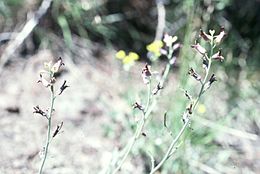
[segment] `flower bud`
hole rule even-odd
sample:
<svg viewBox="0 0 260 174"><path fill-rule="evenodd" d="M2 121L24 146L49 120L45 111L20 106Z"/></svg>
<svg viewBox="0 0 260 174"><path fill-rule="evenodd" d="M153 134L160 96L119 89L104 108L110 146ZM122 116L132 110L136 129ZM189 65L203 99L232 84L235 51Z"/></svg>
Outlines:
<svg viewBox="0 0 260 174"><path fill-rule="evenodd" d="M208 59L204 58L203 59L202 65L203 64L202 66L205 70L208 69L208 62L209 64Z"/></svg>
<svg viewBox="0 0 260 174"><path fill-rule="evenodd" d="M195 71L193 68L189 68L191 69L188 71L188 74L195 78L198 82L199 81L201 80L201 76L196 72Z"/></svg>
<svg viewBox="0 0 260 174"><path fill-rule="evenodd" d="M153 95L156 95L162 88L163 90L163 86L161 86L160 82L159 82L156 87L156 89L155 87L152 91Z"/></svg>
<svg viewBox="0 0 260 174"><path fill-rule="evenodd" d="M217 81L216 78L215 74L212 74L212 75L209 80L210 86L213 82Z"/></svg>
<svg viewBox="0 0 260 174"><path fill-rule="evenodd" d="M52 66L51 70L52 71L50 72L57 73L62 65L64 65L64 64L61 57L60 57L58 61Z"/></svg>
<svg viewBox="0 0 260 174"><path fill-rule="evenodd" d="M202 37L205 41L209 41L212 40L213 37L207 34L201 29L200 30L200 37Z"/></svg>
<svg viewBox="0 0 260 174"><path fill-rule="evenodd" d="M212 75L209 80L205 85L204 90L205 91L210 88L213 82L217 81L216 78L215 74L212 74Z"/></svg>
<svg viewBox="0 0 260 174"><path fill-rule="evenodd" d="M64 80L64 82L60 88L59 96L60 95L61 95L66 88L70 86L66 85L66 80Z"/></svg>
<svg viewBox="0 0 260 174"><path fill-rule="evenodd" d="M203 55L206 53L206 49L203 47L198 43L194 45L191 45L191 48L195 49L197 52Z"/></svg>
<svg viewBox="0 0 260 174"><path fill-rule="evenodd" d="M226 35L225 30L224 32L224 27L221 28L221 33L220 31L219 35L216 36L214 42L215 40L215 43L219 44L223 39Z"/></svg>
<svg viewBox="0 0 260 174"><path fill-rule="evenodd" d="M223 62L224 58L221 54L221 50L220 50L212 56L212 59L219 60L217 61Z"/></svg>
<svg viewBox="0 0 260 174"><path fill-rule="evenodd" d="M191 113L192 115L193 108L193 104L191 102L188 107L186 109L190 115Z"/></svg>
<svg viewBox="0 0 260 174"><path fill-rule="evenodd" d="M147 84L150 82L149 78L150 78L152 74L151 75L150 66L149 68L148 64L146 64L142 71L142 75L143 81L146 85Z"/></svg>
<svg viewBox="0 0 260 174"><path fill-rule="evenodd" d="M177 36L171 36L166 33L164 36L163 40L167 47L171 47L173 43L177 41L178 37L177 39Z"/></svg>
<svg viewBox="0 0 260 174"><path fill-rule="evenodd" d="M136 108L142 111L144 110L143 106L136 102L133 104L133 109L137 109Z"/></svg>
<svg viewBox="0 0 260 174"><path fill-rule="evenodd" d="M53 139L59 132L60 132L63 125L63 123L62 121L60 125L57 125L57 126L52 136Z"/></svg>
<svg viewBox="0 0 260 174"><path fill-rule="evenodd" d="M47 113L45 112L37 105L38 106L33 107L34 111L33 113L40 114L42 116L47 118Z"/></svg>
<svg viewBox="0 0 260 174"><path fill-rule="evenodd" d="M49 87L50 85L50 84L42 75L41 73L40 76L40 81L39 79L37 83L41 83L44 85L42 86Z"/></svg>
<svg viewBox="0 0 260 174"><path fill-rule="evenodd" d="M124 59L126 55L125 51L121 50L119 50L116 54L116 58L119 59Z"/></svg>
<svg viewBox="0 0 260 174"><path fill-rule="evenodd" d="M52 61L48 61L50 62L44 62L44 69L48 71L48 73L51 69L52 63Z"/></svg>

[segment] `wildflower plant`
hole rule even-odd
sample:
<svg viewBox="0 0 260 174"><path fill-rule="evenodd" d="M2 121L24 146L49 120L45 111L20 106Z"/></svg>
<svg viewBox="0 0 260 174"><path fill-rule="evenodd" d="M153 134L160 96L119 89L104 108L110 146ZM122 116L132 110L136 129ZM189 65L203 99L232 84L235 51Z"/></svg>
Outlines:
<svg viewBox="0 0 260 174"><path fill-rule="evenodd" d="M176 135L172 140L167 149L165 153L159 162L155 164L155 160L152 154L148 153L151 159L151 163L150 174L152 174L159 170L163 165L174 153L176 149L176 145L180 138L188 127L190 127L191 123L192 116L197 106L199 106L200 112L205 112L206 109L204 105L199 105L200 100L203 95L209 90L211 86L217 79L214 73L211 73L211 67L213 63L217 61L222 62L224 58L221 53L220 49L217 50L223 39L226 34L223 27L219 34L215 36L215 31L210 29L209 34L201 30L200 32L200 36L209 46L205 48L198 43L197 42L191 46L197 53L201 55L202 64L201 66L204 70L204 74L200 74L192 67L188 70L188 74L197 81L200 88L197 95L195 94L191 95L187 90L184 90L184 95L188 98L189 102L182 116L183 125ZM142 70L142 77L147 90L146 103L144 104L136 102L132 105L134 109L138 109L141 113L141 117L137 123L135 132L133 136L125 147L121 152L116 160L112 160L113 162L109 168L107 173L117 173L121 168L131 151L135 144L140 138L141 135L144 135L143 131L145 126L151 118L152 112L156 105L160 95L160 91L165 87L165 81L167 80L169 72L176 59L176 57L172 55L176 49L180 47L180 43L174 43L178 40L176 36L172 36L165 34L162 41L157 41L147 46L147 50L151 52L154 57L158 57L163 54L168 58L168 62L156 86L152 89L151 83L154 79L153 73L150 65L146 64ZM171 131L166 123L167 115L165 112L164 117L164 125L171 134L172 135Z"/></svg>
<svg viewBox="0 0 260 174"><path fill-rule="evenodd" d="M57 97L62 94L67 87L70 87L66 84L66 80L65 79L63 83L58 90L55 89L56 80L56 76L59 71L64 64L61 58L60 57L58 61L57 62L53 64L52 61L44 63L44 70L40 72L40 78L37 83L40 83L46 88L50 91L50 105L49 109L45 110L41 109L38 105L33 108L34 109L34 113L39 115L47 119L48 126L47 131L47 136L44 148L43 149L43 156L41 164L39 168L39 172L37 173L41 174L43 171L44 166L46 161L49 149L50 144L53 139L54 138L59 134L62 128L63 124L63 122L56 126L56 130L55 128L53 132L52 129L52 119L54 111L54 104Z"/></svg>

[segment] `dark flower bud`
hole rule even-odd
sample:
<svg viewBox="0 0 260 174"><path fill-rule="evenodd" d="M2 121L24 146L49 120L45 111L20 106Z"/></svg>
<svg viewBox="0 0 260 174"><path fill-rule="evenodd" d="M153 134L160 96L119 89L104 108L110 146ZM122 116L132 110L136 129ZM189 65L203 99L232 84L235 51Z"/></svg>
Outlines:
<svg viewBox="0 0 260 174"><path fill-rule="evenodd" d="M61 95L66 88L70 86L66 85L66 80L64 80L64 82L60 88L59 96L60 95Z"/></svg>
<svg viewBox="0 0 260 174"><path fill-rule="evenodd" d="M136 108L142 111L144 110L143 106L136 102L133 104L133 109L137 109Z"/></svg>
<svg viewBox="0 0 260 174"><path fill-rule="evenodd" d="M209 89L213 82L217 81L216 78L215 74L212 74L212 75L209 80L205 85L204 90L205 92L208 88Z"/></svg>
<svg viewBox="0 0 260 174"><path fill-rule="evenodd" d="M192 100L192 96L186 91L188 90L183 91L185 92L185 96L190 100Z"/></svg>
<svg viewBox="0 0 260 174"><path fill-rule="evenodd" d="M224 58L221 54L221 50L220 50L212 56L212 59L219 60L217 61L223 62Z"/></svg>
<svg viewBox="0 0 260 174"><path fill-rule="evenodd" d="M44 117L48 118L47 115L48 114L41 109L40 108L38 105L34 107L33 106L34 112L33 113L39 114Z"/></svg>
<svg viewBox="0 0 260 174"><path fill-rule="evenodd" d="M54 84L56 82L56 78L54 77L52 77L50 81L50 84Z"/></svg>
<svg viewBox="0 0 260 174"><path fill-rule="evenodd" d="M52 137L54 138L60 131L63 125L63 122L60 123L62 124L58 125L57 126L54 132Z"/></svg>
<svg viewBox="0 0 260 174"><path fill-rule="evenodd" d="M186 109L190 115L191 113L192 115L192 111L193 107L192 109L193 105L191 102L190 104Z"/></svg>
<svg viewBox="0 0 260 174"><path fill-rule="evenodd" d="M208 59L204 58L203 59L202 65L204 69L207 69L208 67Z"/></svg>
<svg viewBox="0 0 260 174"><path fill-rule="evenodd" d="M188 74L195 78L197 81L201 81L201 76L196 72L195 71L193 68L190 68L189 72L188 70Z"/></svg>
<svg viewBox="0 0 260 174"><path fill-rule="evenodd" d="M216 78L215 74L212 74L212 75L209 80L209 81L210 86L213 82L217 81Z"/></svg>
<svg viewBox="0 0 260 174"><path fill-rule="evenodd" d="M142 133L142 134L145 138L147 135L147 134L143 132Z"/></svg>
<svg viewBox="0 0 260 174"><path fill-rule="evenodd" d="M144 68L142 70L142 74L143 82L146 84L148 84L150 80L148 79L150 78L152 74L151 73L150 68L148 64L146 64Z"/></svg>
<svg viewBox="0 0 260 174"><path fill-rule="evenodd" d="M205 41L209 41L212 40L213 37L207 34L201 29L200 30L200 37L202 37Z"/></svg>
<svg viewBox="0 0 260 174"><path fill-rule="evenodd" d="M158 83L156 87L157 88L154 88L152 92L154 94L152 95L156 95L162 88L163 90L163 85L162 87L160 83Z"/></svg>

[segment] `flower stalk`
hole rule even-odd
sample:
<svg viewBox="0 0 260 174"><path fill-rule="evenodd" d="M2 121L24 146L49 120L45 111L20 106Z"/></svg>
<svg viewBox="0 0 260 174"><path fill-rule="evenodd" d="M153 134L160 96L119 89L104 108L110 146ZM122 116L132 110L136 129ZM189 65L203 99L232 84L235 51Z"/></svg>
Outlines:
<svg viewBox="0 0 260 174"><path fill-rule="evenodd" d="M172 45L177 39L177 37L174 37L167 35L167 40L169 43L167 41L166 45L168 47L168 51L167 56L169 62L167 64L163 72L162 77L158 85L157 86L157 90L155 94L153 94L157 96L153 97L152 98L151 81L152 71L151 73L150 68L151 67L146 64L142 71L142 76L144 84L146 84L147 88L146 104L144 109L140 104L136 103L135 102L134 108L137 108L142 111L142 116L138 124L133 137L131 138L126 147L127 148L123 155L123 157L117 162L116 167L112 172L114 174L118 172L121 168L132 149L134 145L139 138L147 121L150 117L154 107L156 106L158 95L159 97L160 89L162 89L165 82L168 77L171 68L174 63L176 58L173 55L174 50L178 48L179 43L177 47L176 45L172 46Z"/></svg>
<svg viewBox="0 0 260 174"><path fill-rule="evenodd" d="M45 145L44 150L44 156L42 160L40 168L38 173L41 174L42 174L42 173L45 163L48 153L50 143L51 139L51 132L52 120L52 116L54 108L54 103L56 98L54 94L54 90L52 85L50 92L51 94L50 108L49 113L47 117L48 121L47 136Z"/></svg>
<svg viewBox="0 0 260 174"><path fill-rule="evenodd" d="M47 125L48 125L47 129L45 147L44 145L43 152L43 156L39 169L38 174L42 174L47 158L50 144L54 137L55 137L60 133L63 123L63 122L59 125L57 125L57 127L53 134L51 133L52 125L52 118L54 110L54 104L57 96L62 94L64 90L68 87L70 86L66 85L66 79L63 83L59 89L59 91L55 91L54 89L54 85L56 82L55 73L59 72L60 69L64 64L61 58L59 58L59 60L54 64L51 63L53 62L44 63L44 69L40 74L40 80L38 80L38 83L41 83L44 87L49 89L50 93L50 106L48 110L46 112L42 110L39 106L35 106L33 114L34 113L38 114L46 118L48 122Z"/></svg>
<svg viewBox="0 0 260 174"><path fill-rule="evenodd" d="M205 57L207 62L207 63L205 75L203 80L197 78L197 74L194 76L195 73L194 70L192 74L188 73L192 76L196 78L195 79L201 82L201 85L199 93L197 97L194 102L192 102L186 110L183 115L183 118L184 124L179 132L176 137L171 143L167 151L160 162L155 166L152 166L151 169L150 174L154 174L157 170L159 170L169 157L173 154L175 145L181 137L185 131L186 129L190 124L191 119L192 111L196 109L196 107L205 91L208 89L207 84L211 85L215 80L216 82L216 78L214 74L208 79L210 70L211 68L212 60L214 60L214 49L216 46L216 44L219 44L223 37L226 35L223 29L221 29L221 33L217 36L215 38L214 33L215 32L210 32L210 35L205 34L201 29L201 33L202 37L205 41L210 41L210 52L208 56L207 57L206 50L197 43L196 46L192 45L191 47L196 49L195 50L199 53L203 55L203 60ZM224 58L222 56L221 62ZM203 49L203 54L202 53L201 49L202 51ZM221 37L220 39L218 38Z"/></svg>

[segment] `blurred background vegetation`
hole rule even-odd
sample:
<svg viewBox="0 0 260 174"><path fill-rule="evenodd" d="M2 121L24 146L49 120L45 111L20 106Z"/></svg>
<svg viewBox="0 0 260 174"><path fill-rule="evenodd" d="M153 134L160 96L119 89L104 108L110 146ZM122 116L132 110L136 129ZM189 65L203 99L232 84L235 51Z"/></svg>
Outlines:
<svg viewBox="0 0 260 174"><path fill-rule="evenodd" d="M93 0L54 0L51 7L41 19L39 23L22 45L16 52L19 58L14 60L26 59L34 55L41 50L48 49L58 56L63 52L67 53L76 65L86 61L90 62L103 61L103 50L110 50L113 56L115 50L136 51L142 58L140 62L150 61L147 57L146 45L152 42L155 37L157 22L157 3L163 3L166 10L165 27L164 31L172 35L177 35L182 47L176 54L177 62L171 73L172 78L168 83L152 120L146 128L147 137L141 139L136 146L131 156L135 165L141 166L143 173L148 173L150 164L149 153L153 154L158 162L169 145L172 138L161 124L164 111L168 110L169 118L169 124L174 136L182 124L181 116L187 102L180 89L184 88L193 93L197 92L196 82L188 78L187 73L189 66L200 66L199 59L189 47L198 37L198 32L200 28L206 31L214 28L218 34L221 26L224 26L228 34L222 46L223 53L226 61L222 64L217 64L213 68L218 78L218 82L202 100L201 108L206 107L206 109L198 110L192 123L192 129L186 132L185 136L180 142L180 146L174 155L162 168L161 173L244 173L248 174L259 172L260 160L259 138L260 130L259 112L260 96L260 14L260 0L201 0L197 1L189 0ZM131 76L137 72L122 72L119 79L124 89L116 93L121 100L126 100L129 106L128 110L112 108L106 112L112 121L104 125L104 136L112 140L119 141L122 146L134 130L135 122L130 116L137 114L129 109L134 102L138 93L143 94L143 86L136 88L136 84L142 81L133 81ZM3 53L13 34L19 32L25 23L38 8L41 3L41 0L1 0L0 5L0 53ZM153 65L158 68L166 62L162 59ZM118 136L118 122L122 126L123 131ZM124 86L125 78L134 83ZM108 61L116 61L112 55ZM115 66L119 71L123 71L120 67ZM102 102L104 106L109 103Z"/></svg>

